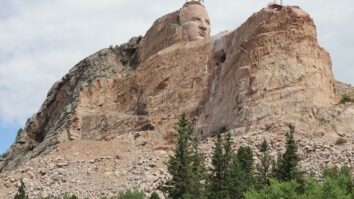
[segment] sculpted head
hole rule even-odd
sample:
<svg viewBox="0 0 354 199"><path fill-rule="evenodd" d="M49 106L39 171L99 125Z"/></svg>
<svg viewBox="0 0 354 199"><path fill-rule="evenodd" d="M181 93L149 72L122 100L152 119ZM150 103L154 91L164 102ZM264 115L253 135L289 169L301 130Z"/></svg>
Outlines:
<svg viewBox="0 0 354 199"><path fill-rule="evenodd" d="M189 41L200 40L211 37L210 36L210 22L208 14L204 6L198 2L194 1L190 1L192 2L187 2L183 7L180 12L180 21L182 25L183 29L183 33L185 36Z"/></svg>

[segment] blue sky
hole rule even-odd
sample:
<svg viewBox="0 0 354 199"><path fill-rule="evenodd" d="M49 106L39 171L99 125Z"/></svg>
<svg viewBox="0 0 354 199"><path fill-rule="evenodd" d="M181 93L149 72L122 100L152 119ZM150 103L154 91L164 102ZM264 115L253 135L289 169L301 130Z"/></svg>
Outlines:
<svg viewBox="0 0 354 199"><path fill-rule="evenodd" d="M1 154L6 151L9 147L14 141L16 136L18 126L10 126L6 125L8 126L0 126L1 138L0 150L0 154Z"/></svg>
<svg viewBox="0 0 354 199"><path fill-rule="evenodd" d="M3 153L13 141L19 128L23 128L26 121L33 114L38 111L53 83L58 80L74 65L85 57L101 49L109 46L123 43L133 36L143 35L156 19L161 16L177 9L183 4L185 0L152 0L148 1L134 0L30 0L0 0L0 153ZM352 20L354 19L354 2L350 0L327 1L319 0L284 0L285 4L298 5L311 14L314 19L318 29L319 43L331 54L335 77L339 80L354 84L354 46L354 28ZM212 24L212 34L227 30L234 30L253 13L259 10L267 4L269 0L236 1L224 0L205 0Z"/></svg>

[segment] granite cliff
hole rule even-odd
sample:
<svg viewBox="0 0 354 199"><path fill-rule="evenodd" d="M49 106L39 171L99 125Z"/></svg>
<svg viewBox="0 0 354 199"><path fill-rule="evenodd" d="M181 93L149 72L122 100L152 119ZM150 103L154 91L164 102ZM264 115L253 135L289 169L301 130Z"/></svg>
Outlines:
<svg viewBox="0 0 354 199"><path fill-rule="evenodd" d="M354 105L350 103L339 104L342 95L354 95L353 87L334 80L330 55L318 44L316 27L310 16L298 7L285 7L278 9L265 8L251 16L247 21L234 31L210 37L210 21L203 6L194 2L185 4L180 10L164 16L157 20L143 37L136 37L124 44L102 50L86 58L75 66L59 81L52 88L38 113L28 120L24 129L19 132L16 141L0 161L0 198L9 198L16 190L15 185L22 179L35 197L68 192L81 196L98 197L103 194L110 195L127 188L135 188L150 193L156 189L160 182L169 177L163 162L173 146L174 126L179 115L184 112L194 123L198 134L202 140L201 150L209 157L211 147L210 137L218 133L230 131L235 139L236 146L247 144L256 147L265 138L271 140L271 147L274 155L281 150L287 126L290 122L297 127L296 133L304 170L319 173L324 164L354 164Z"/></svg>

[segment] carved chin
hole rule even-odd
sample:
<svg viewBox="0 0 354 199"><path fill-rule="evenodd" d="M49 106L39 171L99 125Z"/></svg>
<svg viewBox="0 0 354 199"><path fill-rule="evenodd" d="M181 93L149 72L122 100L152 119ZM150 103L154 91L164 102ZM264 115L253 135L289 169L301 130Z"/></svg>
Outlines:
<svg viewBox="0 0 354 199"><path fill-rule="evenodd" d="M205 38L204 39L208 37L208 34L205 32L201 32L199 33L199 37Z"/></svg>
<svg viewBox="0 0 354 199"><path fill-rule="evenodd" d="M189 32L185 33L189 41L202 40L207 38L208 37L210 36L205 32L195 32L191 33L191 32L188 33Z"/></svg>

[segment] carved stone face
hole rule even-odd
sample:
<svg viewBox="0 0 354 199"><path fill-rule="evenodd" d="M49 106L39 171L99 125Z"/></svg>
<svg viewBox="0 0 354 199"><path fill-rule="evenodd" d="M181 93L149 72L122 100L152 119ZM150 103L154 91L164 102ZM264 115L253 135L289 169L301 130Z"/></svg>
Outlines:
<svg viewBox="0 0 354 199"><path fill-rule="evenodd" d="M210 36L210 22L208 14L205 8L201 5L197 3L193 4L188 4L188 3L181 9L180 16L180 20L183 27L183 32L189 41L200 40L211 37Z"/></svg>

